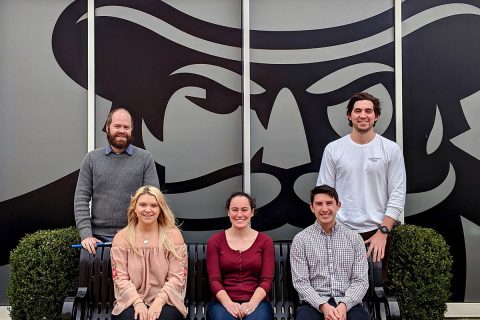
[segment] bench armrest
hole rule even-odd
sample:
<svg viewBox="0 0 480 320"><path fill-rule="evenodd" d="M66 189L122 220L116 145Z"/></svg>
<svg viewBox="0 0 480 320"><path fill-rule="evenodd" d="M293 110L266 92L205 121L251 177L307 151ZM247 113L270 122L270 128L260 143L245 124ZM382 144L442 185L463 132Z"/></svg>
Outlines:
<svg viewBox="0 0 480 320"><path fill-rule="evenodd" d="M383 287L375 287L374 290L375 298L374 296L375 302L377 306L376 310L380 310L380 304L382 304L385 311L385 315L387 320L400 320L400 310L398 302L396 298L392 296L387 296L384 291Z"/></svg>
<svg viewBox="0 0 480 320"><path fill-rule="evenodd" d="M62 320L82 320L86 318L85 311L87 306L86 302L87 302L87 287L79 287L75 296L74 297L70 296L65 298L62 309Z"/></svg>
<svg viewBox="0 0 480 320"><path fill-rule="evenodd" d="M372 268L372 272L370 274L370 284L373 288L372 292L375 311L375 315L376 319L381 320L385 319L388 320L395 320L400 319L400 310L399 305L397 299L393 296L388 296L385 292L384 287L384 283L382 266L382 262L372 262L370 257L369 259L370 268Z"/></svg>

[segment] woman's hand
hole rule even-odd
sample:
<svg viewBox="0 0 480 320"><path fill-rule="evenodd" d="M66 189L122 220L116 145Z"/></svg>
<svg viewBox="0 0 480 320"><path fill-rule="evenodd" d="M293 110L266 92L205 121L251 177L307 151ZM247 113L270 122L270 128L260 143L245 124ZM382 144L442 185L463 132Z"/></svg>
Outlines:
<svg viewBox="0 0 480 320"><path fill-rule="evenodd" d="M231 301L224 303L223 305L228 312L234 317L237 318L239 317L243 317L241 310L241 305L238 303Z"/></svg>
<svg viewBox="0 0 480 320"><path fill-rule="evenodd" d="M143 301L141 302L137 302L133 304L134 310L135 311L134 318L138 320L147 320L148 310L148 309L145 303Z"/></svg>
<svg viewBox="0 0 480 320"><path fill-rule="evenodd" d="M148 319L146 320L155 320L159 318L161 312L164 305L163 300L161 300L158 298L154 300L154 301L148 310Z"/></svg>
<svg viewBox="0 0 480 320"><path fill-rule="evenodd" d="M249 302L245 302L241 304L240 308L241 312L241 317L244 317L249 315L255 311L258 306L258 304L254 302L250 301Z"/></svg>

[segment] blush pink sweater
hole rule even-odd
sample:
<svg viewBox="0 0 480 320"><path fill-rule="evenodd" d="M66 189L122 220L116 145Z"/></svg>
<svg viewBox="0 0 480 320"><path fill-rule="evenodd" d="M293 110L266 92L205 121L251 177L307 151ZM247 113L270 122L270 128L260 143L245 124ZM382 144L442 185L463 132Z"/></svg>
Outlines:
<svg viewBox="0 0 480 320"><path fill-rule="evenodd" d="M185 244L175 246L176 252L182 258L179 259L165 249L161 249L157 247L143 247L139 248L141 255L136 254L129 246L125 236L125 229L122 229L114 238L111 252L112 274L114 285L115 301L112 314L117 315L130 306L139 298L143 299L146 304L150 305L157 299L162 299L168 304L179 310L185 318L187 312L184 302L186 289L187 267L187 252Z"/></svg>

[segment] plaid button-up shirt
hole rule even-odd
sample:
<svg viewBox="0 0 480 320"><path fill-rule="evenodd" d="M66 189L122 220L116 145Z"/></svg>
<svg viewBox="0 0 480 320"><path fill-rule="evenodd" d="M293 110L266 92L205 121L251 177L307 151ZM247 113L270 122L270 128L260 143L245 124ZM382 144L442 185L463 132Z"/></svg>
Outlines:
<svg viewBox="0 0 480 320"><path fill-rule="evenodd" d="M300 301L306 302L318 310L321 304L327 303L329 299L333 297L338 305L341 302L346 303L347 311L361 302L368 288L368 266L365 245L359 234L337 223L334 227L331 234L327 235L317 221L316 222L295 236L291 247L290 256L293 284L299 295Z"/></svg>

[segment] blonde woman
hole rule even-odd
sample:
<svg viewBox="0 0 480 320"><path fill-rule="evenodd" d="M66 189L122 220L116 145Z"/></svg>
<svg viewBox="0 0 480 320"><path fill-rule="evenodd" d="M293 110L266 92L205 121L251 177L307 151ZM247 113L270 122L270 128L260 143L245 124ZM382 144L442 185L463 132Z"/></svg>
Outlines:
<svg viewBox="0 0 480 320"><path fill-rule="evenodd" d="M130 202L128 213L128 225L117 233L113 240L111 252L112 274L114 284L115 302L112 312L112 319L121 320L128 319L151 320L160 319L171 320L184 319L187 313L184 303L187 271L187 251L182 235L175 223L175 218L160 190L152 186L143 186L137 190Z"/></svg>

